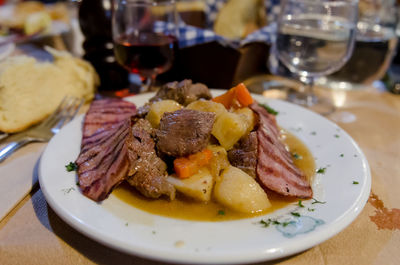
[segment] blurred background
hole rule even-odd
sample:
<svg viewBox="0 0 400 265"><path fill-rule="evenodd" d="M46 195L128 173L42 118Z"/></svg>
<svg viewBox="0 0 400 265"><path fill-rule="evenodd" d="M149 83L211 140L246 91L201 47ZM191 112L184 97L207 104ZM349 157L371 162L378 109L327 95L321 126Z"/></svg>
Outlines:
<svg viewBox="0 0 400 265"><path fill-rule="evenodd" d="M290 73L276 58L270 48L275 34L274 30L280 8L280 0L177 0L177 9L180 19L187 31L179 36L179 47L171 70L157 76L157 84L189 78L196 82L202 82L210 87L221 88L228 88L240 82L245 82L253 93L260 93L271 88L282 86L273 75L292 77ZM0 0L0 38L11 34L24 32L29 38L20 38L17 42L20 50L33 52L34 48L49 45L61 50L66 50L89 61L99 74L101 81L100 91L116 91L140 83L138 76L129 73L116 62L113 49L114 47L111 30L111 18L115 2L111 0L74 0L62 1L50 0L32 1ZM318 79L316 83L323 88L338 90L356 90L379 81L379 86L395 93L399 93L400 71L400 52L398 52L398 27L399 7L395 0L360 0L356 42L353 55L343 68L334 74Z"/></svg>

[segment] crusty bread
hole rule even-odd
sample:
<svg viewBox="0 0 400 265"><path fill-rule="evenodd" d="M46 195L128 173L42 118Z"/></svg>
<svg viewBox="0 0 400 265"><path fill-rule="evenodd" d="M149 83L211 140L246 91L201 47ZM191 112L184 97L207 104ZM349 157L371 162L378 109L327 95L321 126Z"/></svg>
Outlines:
<svg viewBox="0 0 400 265"><path fill-rule="evenodd" d="M214 24L214 30L217 34L225 37L234 39L245 38L249 34L266 24L266 17L264 5L264 0L229 0L222 8L219 13Z"/></svg>
<svg viewBox="0 0 400 265"><path fill-rule="evenodd" d="M89 63L65 53L55 54L55 59L54 63L46 62L47 63L37 62L33 57L23 56L17 56L9 58L0 64L0 131L11 133L20 131L25 129L32 125L41 121L54 111L63 98L67 95L83 98L89 100L94 97L95 87L99 84L99 79L93 68Z"/></svg>

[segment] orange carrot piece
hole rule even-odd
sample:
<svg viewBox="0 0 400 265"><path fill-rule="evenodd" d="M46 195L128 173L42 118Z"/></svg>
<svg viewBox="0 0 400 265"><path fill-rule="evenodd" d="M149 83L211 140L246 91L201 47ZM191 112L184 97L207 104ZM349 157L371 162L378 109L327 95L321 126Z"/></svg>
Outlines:
<svg viewBox="0 0 400 265"><path fill-rule="evenodd" d="M195 174L200 168L201 167L207 165L210 161L212 157L212 151L208 149L205 149L199 152L188 156L189 157L184 157L176 158L173 163L174 165L174 169L178 177L182 179L187 178Z"/></svg>
<svg viewBox="0 0 400 265"><path fill-rule="evenodd" d="M241 83L236 86L232 88L225 93L219 96L212 99L212 101L223 104L225 108L230 109L232 107L237 108L246 107L253 103L254 101L250 93L246 87L243 83Z"/></svg>
<svg viewBox="0 0 400 265"><path fill-rule="evenodd" d="M240 83L240 84L235 87L234 86L235 94L235 98L238 100L242 107L246 107L252 104L254 101L251 95L246 86L242 83Z"/></svg>
<svg viewBox="0 0 400 265"><path fill-rule="evenodd" d="M227 110L228 109L229 109L231 105L231 103L235 95L233 90L231 89L225 93L212 99L212 101L223 104Z"/></svg>

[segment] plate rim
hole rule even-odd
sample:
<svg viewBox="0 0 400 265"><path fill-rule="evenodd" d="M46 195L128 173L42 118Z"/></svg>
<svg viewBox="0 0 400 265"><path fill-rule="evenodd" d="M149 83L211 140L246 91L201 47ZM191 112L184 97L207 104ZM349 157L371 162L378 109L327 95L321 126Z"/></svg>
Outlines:
<svg viewBox="0 0 400 265"><path fill-rule="evenodd" d="M70 216L54 201L46 187L42 185L43 181L43 161L41 156L39 167L39 181L41 189L50 207L69 225L86 236L106 246L128 254L159 261L181 263L187 263L198 264L202 263L215 264L224 264L257 262L276 259L286 257L313 247L327 240L340 232L354 221L363 209L368 199L371 188L371 171L367 160L361 149L355 141L345 130L341 129L343 133L347 135L349 139L361 157L361 161L366 173L365 180L362 184L362 188L356 199L342 216L335 217L335 221L330 224L329 229L317 230L301 239L307 242L302 244L292 243L287 244L288 246L274 253L265 252L256 254L252 253L234 255L233 257L217 258L213 256L209 259L205 254L201 259L197 256L195 260L193 258L193 253L183 253L178 257L172 253L172 255L166 251L143 248L136 244L134 248L118 244L118 240L106 238L99 234L88 226L75 218ZM308 114L320 116L332 126L340 128L337 124L317 114L296 105L280 100L265 98L259 95L252 95L257 99L265 103L275 101L281 104L288 104L293 105L309 113ZM145 99L154 94L143 94L126 99L130 102L132 98L140 97ZM217 94L226 91L224 90L217 90ZM46 153L47 146L42 155ZM84 118L82 113L79 117ZM212 90L214 94L216 90ZM217 224L222 222L216 222Z"/></svg>

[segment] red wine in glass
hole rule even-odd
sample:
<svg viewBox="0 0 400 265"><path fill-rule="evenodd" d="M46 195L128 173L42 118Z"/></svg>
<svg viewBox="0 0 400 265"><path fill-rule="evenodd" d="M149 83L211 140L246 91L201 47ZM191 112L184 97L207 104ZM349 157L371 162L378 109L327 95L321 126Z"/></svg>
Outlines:
<svg viewBox="0 0 400 265"><path fill-rule="evenodd" d="M152 32L142 32L138 35L123 35L116 39L114 50L117 61L132 73L139 74L143 78L149 78L164 72L169 69L172 65L176 51L178 46L178 42L175 36Z"/></svg>

